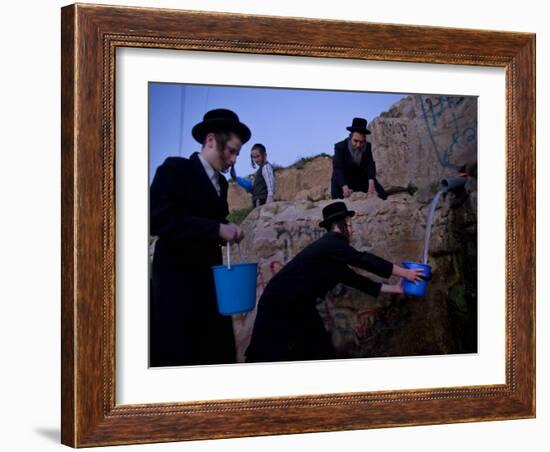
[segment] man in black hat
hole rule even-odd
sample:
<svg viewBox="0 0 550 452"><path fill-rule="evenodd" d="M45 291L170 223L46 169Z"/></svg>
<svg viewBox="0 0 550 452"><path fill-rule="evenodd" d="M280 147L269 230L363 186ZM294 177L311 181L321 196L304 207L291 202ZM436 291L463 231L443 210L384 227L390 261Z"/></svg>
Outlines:
<svg viewBox="0 0 550 452"><path fill-rule="evenodd" d="M351 218L356 212L348 210L344 202L339 201L326 206L323 210L323 220L319 225L328 231L324 236L306 247L290 261L269 281L260 298L250 344L246 352L247 362L264 362L327 359L335 357L330 337L316 308L317 299L324 297L327 292L339 283L349 285L375 297L381 292L394 293L404 293L401 284L389 285L375 282L354 272L349 266L358 267L385 278L395 275L414 282L420 279L422 271L405 269L372 254L355 250L350 244L350 238L353 233Z"/></svg>
<svg viewBox="0 0 550 452"><path fill-rule="evenodd" d="M334 148L333 167L333 171L331 183L331 195L333 199L343 198L347 198L355 191L370 193L383 199L387 199L387 195L383 188L376 179L376 166L372 156L371 143L367 142L366 135L371 133L367 128L367 121L363 118L353 118L352 125L346 128L350 133L348 137L344 140L335 144Z"/></svg>
<svg viewBox="0 0 550 452"><path fill-rule="evenodd" d="M242 238L242 230L236 225L228 223L227 182L223 174L235 163L242 145L250 139L251 133L234 112L224 109L216 109L206 113L202 121L192 129L192 135L202 146L200 153L195 152L189 158L169 157L157 169L150 191L150 234L158 237L153 258L150 293L150 367L167 366L230 363L236 360L234 338L231 318L221 316L218 312L211 266L222 264L221 244L228 242L239 242Z"/></svg>

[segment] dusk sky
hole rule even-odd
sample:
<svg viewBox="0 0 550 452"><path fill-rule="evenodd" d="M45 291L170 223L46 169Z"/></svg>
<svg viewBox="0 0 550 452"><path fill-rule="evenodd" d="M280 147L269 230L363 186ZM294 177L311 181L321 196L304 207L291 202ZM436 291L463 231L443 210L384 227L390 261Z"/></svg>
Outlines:
<svg viewBox="0 0 550 452"><path fill-rule="evenodd" d="M237 113L240 119L251 129L252 137L242 148L236 166L237 175L245 176L253 172L250 162L250 148L255 142L266 145L269 162L287 167L300 158L325 153L333 155L333 145L348 135L347 126L351 125L353 117L365 117L369 122L407 94L385 94L361 92L242 87L234 87L156 83L150 82L149 87L149 122L150 182L157 168L169 155L187 157L201 148L191 135L192 127L202 120L204 113L215 108L228 108Z"/></svg>

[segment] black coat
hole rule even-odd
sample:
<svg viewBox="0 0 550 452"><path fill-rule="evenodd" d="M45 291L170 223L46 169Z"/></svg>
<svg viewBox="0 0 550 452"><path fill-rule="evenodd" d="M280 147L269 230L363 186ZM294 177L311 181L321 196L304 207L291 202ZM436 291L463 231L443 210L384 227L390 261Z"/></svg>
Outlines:
<svg viewBox="0 0 550 452"><path fill-rule="evenodd" d="M215 290L211 267L222 263L219 233L220 223L225 223L228 212L227 195L227 181L219 174L221 196L218 195L207 175L196 152L190 158L170 157L157 169L150 191L150 234L159 237L156 243L152 267L150 298L150 366L171 366L189 364L207 364L236 362L235 348L231 317L222 317L217 310Z"/></svg>
<svg viewBox="0 0 550 452"><path fill-rule="evenodd" d="M376 179L376 166L372 154L371 143L367 142L365 152L364 150L362 156L359 166L355 163L351 154L348 148L348 139L339 142L334 145L333 170L331 182L331 194L333 199L343 198L342 188L345 184L354 191L368 192L368 180L372 178L375 182L375 188L380 198L386 199L387 195L382 187Z"/></svg>
<svg viewBox="0 0 550 452"><path fill-rule="evenodd" d="M248 362L327 359L334 357L330 337L316 308L318 298L324 297L328 291L340 282L377 297L382 285L354 272L348 265L364 269L383 277L388 277L392 274L393 264L370 253L357 251L349 245L347 238L339 232L330 232L306 247L281 269L269 282L259 300L257 314L249 347L246 353Z"/></svg>

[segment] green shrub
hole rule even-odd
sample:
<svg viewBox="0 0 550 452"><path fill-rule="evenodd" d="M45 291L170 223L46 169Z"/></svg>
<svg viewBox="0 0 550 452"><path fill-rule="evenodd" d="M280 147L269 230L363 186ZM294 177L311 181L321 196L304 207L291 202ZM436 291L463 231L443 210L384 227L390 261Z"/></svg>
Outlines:
<svg viewBox="0 0 550 452"><path fill-rule="evenodd" d="M231 211L228 216L227 219L230 223L237 224L237 225L241 224L248 215L253 209L253 207L247 207L249 208L238 209Z"/></svg>
<svg viewBox="0 0 550 452"><path fill-rule="evenodd" d="M323 152L323 153L318 154L313 156L299 158L298 160L288 167L293 167L297 169L302 169L305 165L307 163L317 158L322 157L326 157L331 158L333 157L329 155Z"/></svg>

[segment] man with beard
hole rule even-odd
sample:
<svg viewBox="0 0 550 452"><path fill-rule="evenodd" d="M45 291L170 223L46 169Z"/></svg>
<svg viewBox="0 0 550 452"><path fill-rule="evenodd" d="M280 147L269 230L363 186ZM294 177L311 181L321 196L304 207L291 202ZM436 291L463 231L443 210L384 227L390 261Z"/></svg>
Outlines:
<svg viewBox="0 0 550 452"><path fill-rule="evenodd" d="M376 166L372 156L371 143L367 142L366 135L371 133L367 128L367 121L363 118L354 118L351 126L346 128L350 133L348 137L344 140L335 144L334 149L335 151L333 159L333 171L331 183L331 195L333 199L343 198L347 198L355 191L365 192L379 197L384 200L388 198L384 189L376 179Z"/></svg>
<svg viewBox="0 0 550 452"><path fill-rule="evenodd" d="M150 235L158 236L153 257L150 294L150 363L152 367L167 366L231 363L236 361L235 345L231 317L225 317L218 313L213 275L211 267L222 263L221 245L228 242L239 242L243 236L241 229L236 225L227 223L228 208L227 197L228 184L223 174L235 163L242 145L250 139L251 133L234 112L224 109L216 109L205 113L203 120L192 129L192 135L202 146L200 153L195 152L188 158L170 157L157 169L150 191Z"/></svg>

